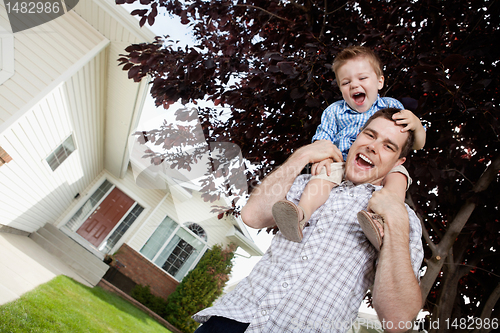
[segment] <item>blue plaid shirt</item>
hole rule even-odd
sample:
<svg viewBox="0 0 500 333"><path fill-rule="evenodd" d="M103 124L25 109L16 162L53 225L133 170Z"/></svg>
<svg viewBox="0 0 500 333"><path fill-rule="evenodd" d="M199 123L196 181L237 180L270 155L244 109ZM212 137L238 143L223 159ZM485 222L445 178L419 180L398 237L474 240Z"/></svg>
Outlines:
<svg viewBox="0 0 500 333"><path fill-rule="evenodd" d="M332 141L339 149L342 153L344 160L347 158L347 154L351 146L360 130L369 118L377 111L384 108L393 108L404 109L403 105L398 100L388 97L382 97L378 96L377 100L367 112L361 113L351 109L347 103L343 100L337 101L326 108L322 114L321 123L318 127L316 133L312 138L312 142L323 139Z"/></svg>

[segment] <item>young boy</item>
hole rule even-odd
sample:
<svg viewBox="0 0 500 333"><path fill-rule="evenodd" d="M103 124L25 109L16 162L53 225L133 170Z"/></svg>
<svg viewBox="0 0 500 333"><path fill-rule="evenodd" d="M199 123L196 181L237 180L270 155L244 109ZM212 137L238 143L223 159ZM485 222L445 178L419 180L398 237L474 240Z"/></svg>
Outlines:
<svg viewBox="0 0 500 333"><path fill-rule="evenodd" d="M338 54L333 63L333 68L343 99L332 104L323 113L321 122L312 140L331 140L339 149L339 158L340 162L347 157L348 150L365 122L377 111L384 108L393 108L402 109L394 117L398 124L404 124L403 132L411 130L415 132L415 138L414 149L422 149L425 143L425 131L419 119L409 110L405 110L400 102L392 98L378 96L378 91L383 88L384 80L381 62L376 54L368 48L359 46L353 46L345 49ZM312 165L311 172L313 176L305 188L298 205L286 200L279 201L273 207L272 212L278 227L284 236L289 240L297 242L302 241L302 230L313 213L326 202L332 188L341 183L344 174L343 163L329 159ZM382 191L395 192L404 203L407 188L411 183L411 179L404 166L397 166L384 179ZM358 219L362 228L370 242L379 250L382 244L383 230L383 221L376 215L363 211L358 214ZM365 156L366 163L371 164L370 160ZM389 145L383 149L392 149Z"/></svg>

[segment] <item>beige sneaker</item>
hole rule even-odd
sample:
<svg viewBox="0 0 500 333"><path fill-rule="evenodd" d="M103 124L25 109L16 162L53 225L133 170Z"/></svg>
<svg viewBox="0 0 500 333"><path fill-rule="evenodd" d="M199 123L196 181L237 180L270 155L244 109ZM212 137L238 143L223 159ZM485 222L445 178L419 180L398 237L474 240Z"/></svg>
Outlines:
<svg viewBox="0 0 500 333"><path fill-rule="evenodd" d="M376 248L379 252L383 243L383 238L379 226L382 228L384 227L384 222L381 216L377 214L366 212L368 211L360 211L357 215L359 223L363 231L368 239L375 248Z"/></svg>
<svg viewBox="0 0 500 333"><path fill-rule="evenodd" d="M291 241L296 242L301 242L303 237L302 231L307 222L304 209L298 205L295 205L294 203L287 200L283 200L275 203L272 208L272 213L275 221L279 229L285 238ZM299 207L302 211L303 215L303 219L299 221L300 212L299 211Z"/></svg>

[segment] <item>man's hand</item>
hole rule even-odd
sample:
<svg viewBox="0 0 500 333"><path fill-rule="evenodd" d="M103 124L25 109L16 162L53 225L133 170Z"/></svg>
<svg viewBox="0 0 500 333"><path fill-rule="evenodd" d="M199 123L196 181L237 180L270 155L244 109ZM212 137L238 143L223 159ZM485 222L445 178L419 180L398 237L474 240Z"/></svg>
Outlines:
<svg viewBox="0 0 500 333"><path fill-rule="evenodd" d="M425 144L426 139L426 135L425 130L419 118L414 114L410 111L405 109L393 115L393 120L395 120L396 124L405 126L401 130L401 132L414 131L415 135L415 139L414 144L412 148L418 150L423 148Z"/></svg>
<svg viewBox="0 0 500 333"><path fill-rule="evenodd" d="M241 215L244 223L253 228L259 229L271 226L275 224L272 214L272 207L274 203L285 198L288 191L296 178L307 164L323 161L327 159L338 160L342 161L342 155L337 147L329 140L318 140L311 144L302 147L297 150L288 158L286 162L267 176L264 179L253 191L246 204L242 209Z"/></svg>
<svg viewBox="0 0 500 333"><path fill-rule="evenodd" d="M317 140L311 144L301 147L289 158L293 158L295 156L307 156L307 162L313 164L324 161L329 158L332 161L342 162L343 160L341 151L331 141L327 140Z"/></svg>
<svg viewBox="0 0 500 333"><path fill-rule="evenodd" d="M332 144L333 146L333 150L334 156L331 157L315 163L311 166L311 174L314 175L318 175L321 171L324 166L326 169L326 173L329 177L331 173L331 164L334 162L343 162L342 154L338 148L338 147ZM331 142L328 140L318 140L317 142L323 141L327 141L323 144L330 145L326 142Z"/></svg>

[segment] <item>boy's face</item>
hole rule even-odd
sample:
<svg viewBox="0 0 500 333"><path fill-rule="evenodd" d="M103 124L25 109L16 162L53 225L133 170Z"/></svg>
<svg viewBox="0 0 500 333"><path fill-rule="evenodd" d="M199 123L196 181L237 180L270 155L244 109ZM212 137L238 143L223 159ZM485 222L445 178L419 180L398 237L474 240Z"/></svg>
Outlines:
<svg viewBox="0 0 500 333"><path fill-rule="evenodd" d="M366 57L357 57L347 61L346 63L337 70L337 81L344 99L351 108L361 113L368 111L376 100L377 100L378 92L383 86L384 82L384 77L382 76L378 77L372 66Z"/></svg>

